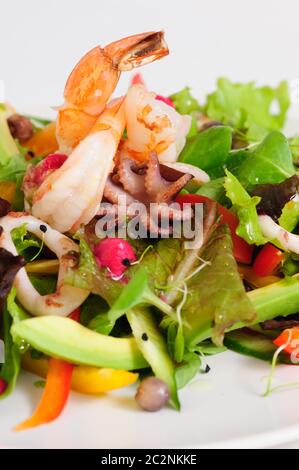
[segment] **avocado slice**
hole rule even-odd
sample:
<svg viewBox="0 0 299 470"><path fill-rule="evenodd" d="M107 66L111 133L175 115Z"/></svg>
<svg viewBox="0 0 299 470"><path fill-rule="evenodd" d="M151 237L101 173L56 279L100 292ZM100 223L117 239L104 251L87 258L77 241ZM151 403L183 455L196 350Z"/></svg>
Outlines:
<svg viewBox="0 0 299 470"><path fill-rule="evenodd" d="M27 342L33 347L49 356L64 359L75 364L126 370L140 369L149 366L138 348L134 338L117 338L100 334L88 329L71 319L65 317L51 316L44 316L25 320L13 325L11 331L14 339L19 338Z"/></svg>

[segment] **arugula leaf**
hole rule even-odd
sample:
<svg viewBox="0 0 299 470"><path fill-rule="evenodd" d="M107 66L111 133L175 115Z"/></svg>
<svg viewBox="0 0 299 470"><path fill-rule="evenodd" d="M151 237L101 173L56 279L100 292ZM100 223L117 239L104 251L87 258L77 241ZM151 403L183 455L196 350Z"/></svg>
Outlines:
<svg viewBox="0 0 299 470"><path fill-rule="evenodd" d="M211 119L223 122L244 134L249 141L259 141L269 132L275 130L280 130L283 126L285 122L287 112L290 105L289 91L287 82L281 82L276 89L268 86L258 87L252 82L246 84L234 83L225 78L220 78L217 82L217 87L216 91L208 96L204 109L206 113ZM273 105L279 107L276 112L271 110Z"/></svg>
<svg viewBox="0 0 299 470"><path fill-rule="evenodd" d="M181 114L190 114L196 111L200 110L200 106L198 102L192 95L190 92L190 88L189 87L185 87L185 88L178 92L170 96L170 97L174 104L177 111Z"/></svg>
<svg viewBox="0 0 299 470"><path fill-rule="evenodd" d="M281 215L278 220L280 226L284 228L286 230L290 232L291 232L295 229L299 222L299 203L298 201L294 201L290 200L292 201L287 202L283 208L282 211Z"/></svg>
<svg viewBox="0 0 299 470"><path fill-rule="evenodd" d="M228 167L238 178L245 186L261 184L271 184L280 183L295 174L295 170L292 159L292 156L288 142L286 138L282 133L275 131L266 136L264 140L257 146L252 149L237 152L237 156L233 157L233 168L231 159L228 160ZM236 157L238 160L236 165Z"/></svg>
<svg viewBox="0 0 299 470"><path fill-rule="evenodd" d="M0 377L8 384L6 390L0 395L0 399L3 399L9 395L15 388L18 376L19 376L21 365L21 355L19 346L14 342L10 331L13 323L17 323L29 317L22 308L15 302L16 292L15 288L12 289L8 296L7 301L3 309L4 342L5 344L5 361L0 372Z"/></svg>
<svg viewBox="0 0 299 470"><path fill-rule="evenodd" d="M235 176L226 169L226 176L224 184L227 196L231 201L239 220L239 224L237 228L236 233L250 244L254 244L258 245L265 244L267 240L263 236L259 225L256 207L260 201L259 196L250 197L250 196Z"/></svg>
<svg viewBox="0 0 299 470"><path fill-rule="evenodd" d="M183 361L180 365L176 367L175 372L175 376L178 389L181 389L185 387L197 374L201 365L201 360L198 354L192 352L188 352L183 356Z"/></svg>
<svg viewBox="0 0 299 470"><path fill-rule="evenodd" d="M230 127L220 126L215 126L199 133L194 137L188 140L184 148L179 157L179 160L185 163L191 164L200 168L206 171L214 177L218 175L222 176L223 172L223 168L229 155L232 139L232 130Z"/></svg>
<svg viewBox="0 0 299 470"><path fill-rule="evenodd" d="M213 342L218 346L222 346L224 331L240 321L245 322L250 322L254 320L255 316L254 310L246 294L242 281L238 272L237 264L233 255L231 238L229 230L226 226L222 225L216 229L206 246L201 256L207 263L204 268L189 280L188 284L188 294L187 299L182 309L182 317L184 328L184 334L187 347L191 349L199 343L204 332L213 324L212 337Z"/></svg>

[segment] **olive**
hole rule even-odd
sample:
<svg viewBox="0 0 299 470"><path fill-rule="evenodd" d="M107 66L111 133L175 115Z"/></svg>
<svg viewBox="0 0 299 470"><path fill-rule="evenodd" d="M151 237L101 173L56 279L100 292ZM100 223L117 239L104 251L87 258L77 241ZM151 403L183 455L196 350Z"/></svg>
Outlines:
<svg viewBox="0 0 299 470"><path fill-rule="evenodd" d="M136 393L135 398L137 402L142 409L146 411L157 411L165 406L169 399L169 389L165 383L160 379L156 377L148 377L141 381Z"/></svg>
<svg viewBox="0 0 299 470"><path fill-rule="evenodd" d="M11 133L13 137L17 139L21 142L25 141L32 137L33 133L33 126L30 120L24 116L17 114L12 114L7 120L8 125Z"/></svg>

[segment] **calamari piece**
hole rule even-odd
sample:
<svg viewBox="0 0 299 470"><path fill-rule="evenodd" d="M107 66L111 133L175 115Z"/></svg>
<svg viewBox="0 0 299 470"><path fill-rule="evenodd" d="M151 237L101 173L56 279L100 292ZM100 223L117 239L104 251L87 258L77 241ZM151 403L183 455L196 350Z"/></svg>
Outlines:
<svg viewBox="0 0 299 470"><path fill-rule="evenodd" d="M276 223L273 220L270 216L266 215L259 215L258 218L259 222L263 235L267 238L271 240L275 240L275 239L279 241L284 250L299 254L299 236L289 232L281 227Z"/></svg>
<svg viewBox="0 0 299 470"><path fill-rule="evenodd" d="M210 178L208 174L203 170L193 165L181 162L175 162L173 163L166 163L165 166L181 172L184 173L188 173L192 175L193 177L193 182L199 185L201 185L210 181Z"/></svg>
<svg viewBox="0 0 299 470"><path fill-rule="evenodd" d="M184 147L191 124L191 117L181 115L172 107L161 101L156 99L156 95L147 91L145 87L141 85L135 85L130 87L127 94L125 110L126 114L126 125L128 138L125 143L126 149L132 156L141 161L146 161L149 152L156 152L161 163L175 162L178 156Z"/></svg>
<svg viewBox="0 0 299 470"><path fill-rule="evenodd" d="M75 309L81 305L89 295L89 291L72 286L63 283L66 271L70 267L70 259L73 259L74 252L79 254L79 250L78 245L69 238L58 232L42 221L24 213L9 212L6 216L0 218L0 225L2 228L2 233L0 239L0 247L4 248L14 255L17 255L17 251L11 237L11 230L25 224L28 231L40 239L43 239L46 246L57 255L60 263L56 292L52 294L44 295L39 294L32 284L24 267L20 269L15 278L14 283L17 293L17 298L29 313L36 316L47 315L52 315L67 316Z"/></svg>

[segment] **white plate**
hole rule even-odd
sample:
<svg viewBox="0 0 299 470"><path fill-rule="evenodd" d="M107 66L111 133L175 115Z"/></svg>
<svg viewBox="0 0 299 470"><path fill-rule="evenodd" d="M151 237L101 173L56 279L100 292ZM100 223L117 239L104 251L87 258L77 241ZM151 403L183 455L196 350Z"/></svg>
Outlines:
<svg viewBox="0 0 299 470"><path fill-rule="evenodd" d="M134 32L164 28L172 52L169 58L147 67L142 71L150 87L161 93L169 93L188 85L192 86L197 96L201 96L207 91L213 89L215 79L222 75L241 81L257 79L262 83L276 84L281 78L288 77L297 88L299 73L298 61L290 59L295 44L299 6L293 1L285 8L285 3L274 0L270 14L268 3L252 0L245 8L244 3L231 0L224 2L202 2L191 0L186 7L178 0L144 2L142 9L138 0L99 2L95 0L85 0L83 10L81 1L63 2L55 0L48 5L44 2L13 0L2 3L1 14L3 18L0 33L1 68L0 79L4 82L7 99L24 111L38 112L46 106L60 104L66 75L80 56L96 43L104 44ZM0 447L72 448L81 447L113 448L118 447L267 447L281 444L299 439L299 389L294 389L274 394L267 398L261 397L270 366L260 361L227 352L209 359L210 374L199 376L198 381L181 392L182 409L180 413L167 409L155 414L141 412L135 405L133 387L98 398L92 398L72 393L69 404L60 419L49 425L21 433L14 433L11 428L31 414L37 404L42 391L33 386L35 376L23 373L14 394L4 401L0 401ZM294 366L280 366L277 370L277 381L286 383L299 380L299 369ZM122 75L118 94L125 90L130 76ZM297 94L293 97L295 112L299 114ZM256 28L252 35L252 23Z"/></svg>
<svg viewBox="0 0 299 470"><path fill-rule="evenodd" d="M140 411L134 402L134 388L130 387L101 397L87 397L72 392L70 401L62 416L54 423L32 430L17 433L12 431L13 426L30 415L36 405L41 394L41 389L35 388L33 384L36 379L32 374L23 373L16 391L11 397L0 403L0 447L43 448L153 448L184 447L234 448L239 447L256 448L274 446L299 439L299 424L298 389L279 392L265 398L261 396L266 386L265 378L269 372L269 367L266 363L229 352L225 352L208 360L211 370L208 374L200 375L197 380L181 392L182 410L178 412L168 409L153 414ZM276 383L288 383L299 379L299 369L295 366L278 366Z"/></svg>

